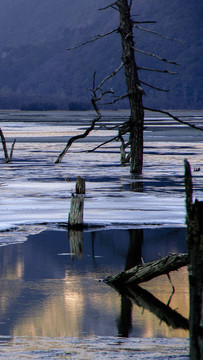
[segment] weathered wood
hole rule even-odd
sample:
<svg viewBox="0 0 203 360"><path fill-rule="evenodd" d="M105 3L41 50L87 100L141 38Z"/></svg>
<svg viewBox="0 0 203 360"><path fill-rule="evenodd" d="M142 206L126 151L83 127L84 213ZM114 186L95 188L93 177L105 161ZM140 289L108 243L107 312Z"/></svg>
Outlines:
<svg viewBox="0 0 203 360"><path fill-rule="evenodd" d="M85 194L86 189L85 188L85 181L82 177L78 176L76 182L76 194Z"/></svg>
<svg viewBox="0 0 203 360"><path fill-rule="evenodd" d="M3 148L5 160L7 164L8 163L11 162L13 154L14 148L16 141L16 139L14 140L12 146L11 145L10 157L8 154L7 146L6 141L2 130L0 127L0 135Z"/></svg>
<svg viewBox="0 0 203 360"><path fill-rule="evenodd" d="M0 127L0 132L1 140L4 152L5 160L7 162L11 161L9 159L7 148L6 141L2 130Z"/></svg>
<svg viewBox="0 0 203 360"><path fill-rule="evenodd" d="M131 4L126 0L117 0L116 4L118 8L120 16L120 20L119 31L121 37L122 49L122 58L125 68L125 73L128 96L130 107L130 136L131 156L130 169L131 173L142 174L143 158L143 134L144 114L144 110L142 102L143 91L140 85L134 51L134 46L133 21L131 18Z"/></svg>
<svg viewBox="0 0 203 360"><path fill-rule="evenodd" d="M84 200L84 195L80 194L76 194L72 193L71 199L71 203L69 216L68 221L68 228L81 229L83 228L83 218Z"/></svg>
<svg viewBox="0 0 203 360"><path fill-rule="evenodd" d="M187 215L186 219L187 227L187 244L189 260L189 264L188 268L189 272L190 302L190 314L189 318L190 330L190 360L203 359L203 230L202 226L203 216L203 202L196 200L193 204L192 195L192 179L189 161L185 160L185 180L186 202Z"/></svg>
<svg viewBox="0 0 203 360"><path fill-rule="evenodd" d="M137 284L148 281L158 276L163 275L187 265L188 261L188 254L170 254L170 255L155 261L141 265L135 266L129 270L125 271L119 273L114 276L108 276L104 281L109 284L115 284L116 286L127 285L132 283Z"/></svg>
<svg viewBox="0 0 203 360"><path fill-rule="evenodd" d="M83 220L84 204L85 184L85 180L79 176L77 177L76 186L76 193L72 193L71 197L70 214L69 212L68 223L68 228L71 229L79 230L83 228Z"/></svg>

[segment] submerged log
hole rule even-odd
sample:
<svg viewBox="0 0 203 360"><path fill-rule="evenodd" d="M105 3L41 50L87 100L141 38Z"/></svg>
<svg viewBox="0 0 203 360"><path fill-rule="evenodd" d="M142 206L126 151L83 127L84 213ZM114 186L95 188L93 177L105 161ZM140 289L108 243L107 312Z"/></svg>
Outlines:
<svg viewBox="0 0 203 360"><path fill-rule="evenodd" d="M112 284L118 287L119 286L131 284L137 284L148 281L158 276L162 275L167 274L171 271L176 270L188 264L188 254L171 254L167 256L158 260L141 265L137 265L129 270L120 272L114 276L109 276L103 281L108 284Z"/></svg>

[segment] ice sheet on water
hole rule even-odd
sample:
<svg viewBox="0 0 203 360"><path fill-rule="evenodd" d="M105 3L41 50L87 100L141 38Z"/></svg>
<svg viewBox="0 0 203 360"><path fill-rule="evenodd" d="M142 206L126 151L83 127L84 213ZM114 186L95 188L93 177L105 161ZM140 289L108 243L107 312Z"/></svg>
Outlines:
<svg viewBox="0 0 203 360"><path fill-rule="evenodd" d="M16 121L5 122L2 127L6 137L11 140L17 134L17 140L12 164L5 164L1 160L0 189L0 231L28 224L36 224L66 222L68 217L71 193L75 187L75 182L78 175L85 177L87 190L85 202L84 220L86 224L98 224L123 227L162 225L177 225L184 226L185 220L184 187L183 175L184 171L183 161L187 154L193 168L200 165L201 170L193 173L195 177L195 195L202 198L202 142L187 142L187 136L184 142L171 142L171 137L164 143L160 142L160 133L164 133L165 138L167 138L167 131L160 125L157 132L152 125L154 119L147 118L147 131L145 141L144 170L142 176L134 177L129 175L129 167L120 167L119 143L111 143L96 152L88 153L84 151L92 148L109 135L104 128L92 133L92 143L86 142L78 142L73 145L61 164L54 164L56 158L64 146L64 136L81 132L81 128L92 118L92 113L86 113L84 121L82 114L62 113L61 112L38 117L33 113L32 122L28 121L27 113L19 113L11 116ZM105 115L103 122L109 121L120 123L125 113L113 112ZM2 233L1 240L5 243L7 233ZM156 123L158 123L163 119L159 116ZM194 136L193 131L188 137Z"/></svg>
<svg viewBox="0 0 203 360"><path fill-rule="evenodd" d="M113 359L123 360L130 359L135 359L144 360L148 359L159 360L163 359L184 360L189 359L188 352L188 339L180 339L176 338L172 339L162 339L126 338L104 337L82 338L78 339L74 338L47 338L39 337L29 338L17 337L13 338L4 337L0 337L0 342L3 346L4 352L0 354L0 358L16 360L20 358L39 359L48 359L53 360L57 358L69 359L71 358L96 360Z"/></svg>

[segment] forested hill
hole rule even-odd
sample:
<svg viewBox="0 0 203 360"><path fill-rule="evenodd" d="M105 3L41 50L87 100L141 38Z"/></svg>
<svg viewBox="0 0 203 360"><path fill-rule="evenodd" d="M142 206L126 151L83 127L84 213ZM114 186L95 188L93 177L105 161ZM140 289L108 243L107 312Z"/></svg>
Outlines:
<svg viewBox="0 0 203 360"><path fill-rule="evenodd" d="M109 31L118 26L119 20L117 11L110 9L103 11L97 10L112 2L108 0L0 0L0 108L73 109L82 109L91 108L90 101L91 93L87 90L92 87L93 71L97 72L98 82L121 64L121 48L119 34L114 34L76 50L66 51L67 47L74 46L95 36ZM144 101L146 105L153 107L191 109L198 109L203 108L203 94L202 90L203 76L203 0L196 0L192 2L188 0L135 0L133 13L135 20L156 20L157 24L141 24L146 29L150 29L168 37L182 39L183 44L170 40L165 40L161 36L136 29L135 34L136 47L152 53L157 53L160 57L167 58L176 62L182 66L169 66L168 70L179 73L176 75L161 74L140 70L140 77L143 81L161 88L171 90L167 92L157 92L148 86L143 86L146 94ZM154 57L142 55L136 52L137 65L166 69L166 64L157 62ZM125 92L125 82L124 75L122 72L107 84L107 88L113 88L116 94L120 95ZM124 101L118 106L126 107L128 102Z"/></svg>

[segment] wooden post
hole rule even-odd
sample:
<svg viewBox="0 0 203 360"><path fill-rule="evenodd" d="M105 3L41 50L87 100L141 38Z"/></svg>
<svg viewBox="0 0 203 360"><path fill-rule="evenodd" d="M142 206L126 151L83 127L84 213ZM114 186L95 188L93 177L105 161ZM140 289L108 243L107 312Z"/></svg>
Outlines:
<svg viewBox="0 0 203 360"><path fill-rule="evenodd" d="M84 202L85 184L85 180L80 177L77 178L76 187L76 194L72 193L70 211L68 219L68 228L71 229L69 228L80 230L83 228L83 222Z"/></svg>
<svg viewBox="0 0 203 360"><path fill-rule="evenodd" d="M185 180L186 202L187 215L186 219L187 227L187 244L189 259L188 274L189 272L190 300L190 315L189 319L190 339L190 359L192 360L203 359L203 230L202 226L203 216L203 202L196 200L193 204L192 195L192 179L189 161L185 160Z"/></svg>
<svg viewBox="0 0 203 360"><path fill-rule="evenodd" d="M76 194L85 194L85 189L86 191L85 186L85 180L79 176L77 177L76 186Z"/></svg>

